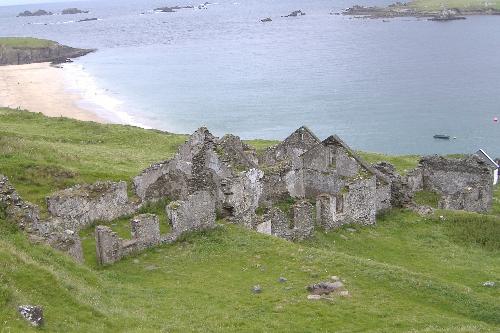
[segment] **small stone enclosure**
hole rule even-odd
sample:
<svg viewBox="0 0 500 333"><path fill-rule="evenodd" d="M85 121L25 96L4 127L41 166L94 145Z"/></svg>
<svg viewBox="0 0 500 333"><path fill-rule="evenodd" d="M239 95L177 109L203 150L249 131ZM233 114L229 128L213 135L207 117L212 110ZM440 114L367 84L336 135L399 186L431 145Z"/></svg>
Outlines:
<svg viewBox="0 0 500 333"><path fill-rule="evenodd" d="M161 235L158 216L148 214L137 215L131 219L131 240L122 239L107 226L99 225L95 230L97 259L102 264L111 264L129 254L163 243L172 242L183 233L215 227L216 215L259 232L291 240L302 240L312 236L316 228L328 230L352 223L367 225L375 224L377 212L394 207L414 207L413 197L419 190L435 191L440 195L439 208L486 212L491 207L495 169L483 159L475 155L454 158L431 156L422 158L418 166L403 176L396 173L394 167L386 162L369 165L337 136L333 135L322 141L306 127L301 127L280 143L261 152L256 151L232 134L219 139L202 127L192 134L172 159L160 162L146 169L133 179L133 189L139 201L128 199L126 182L100 182L90 185L80 185L55 193L47 198L49 217L41 220L37 207L22 200L5 177L0 176L0 204L6 217L13 220L35 241L43 241L81 261L83 257L78 231L95 223L112 221L117 218L134 214L145 203L167 198L173 201L164 208L173 230L168 235Z"/></svg>

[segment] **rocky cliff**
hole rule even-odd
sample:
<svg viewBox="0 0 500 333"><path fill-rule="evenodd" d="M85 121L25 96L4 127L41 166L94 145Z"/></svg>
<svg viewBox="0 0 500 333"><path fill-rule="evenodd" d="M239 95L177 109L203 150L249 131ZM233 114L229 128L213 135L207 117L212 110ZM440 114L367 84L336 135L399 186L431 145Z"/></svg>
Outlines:
<svg viewBox="0 0 500 333"><path fill-rule="evenodd" d="M0 66L7 65L16 65L45 62L60 63L68 61L67 59L79 57L95 51L92 49L82 49L65 46L54 42L48 45L41 47L13 46L0 43Z"/></svg>

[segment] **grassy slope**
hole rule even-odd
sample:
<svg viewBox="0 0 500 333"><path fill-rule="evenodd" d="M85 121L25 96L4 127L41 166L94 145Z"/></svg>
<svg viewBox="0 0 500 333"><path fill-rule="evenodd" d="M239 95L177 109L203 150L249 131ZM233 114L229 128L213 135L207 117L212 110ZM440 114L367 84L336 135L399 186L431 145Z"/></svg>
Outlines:
<svg viewBox="0 0 500 333"><path fill-rule="evenodd" d="M477 9L484 9L485 7L499 9L500 11L500 0L490 0L486 1L482 0L415 0L410 2L412 5L421 10L440 10L444 7L449 8L470 9L468 10ZM487 6L484 5L487 4Z"/></svg>
<svg viewBox="0 0 500 333"><path fill-rule="evenodd" d="M14 47L29 48L41 48L48 47L55 44L55 42L49 40L39 39L28 37L0 37L0 46Z"/></svg>
<svg viewBox="0 0 500 333"><path fill-rule="evenodd" d="M22 234L0 219L0 327L7 332L23 332L31 330L17 315L14 307L25 302L44 305L47 320L46 331L69 332L131 331L136 332L165 331L179 332L196 331L332 331L345 332L360 331L465 332L498 331L500 324L499 288L484 288L480 284L487 280L500 281L500 223L498 217L461 213L444 213L444 219L423 219L408 212L395 210L380 218L376 227L362 227L353 232L346 228L325 234L318 232L314 240L295 244L230 225L221 224L215 231L190 235L178 243L163 246L124 260L110 267L96 267L91 229L83 232L86 265L78 265L47 247L30 245ZM62 119L51 119L35 114L3 110L0 114L0 172L9 175L23 196L38 202L51 190L81 181L92 181L99 178L128 179L149 163L169 157L186 137L121 126L101 125ZM307 301L304 286L327 278L332 274L344 277L352 297L321 301ZM74 176L62 181L56 173L47 170L69 170ZM125 218L112 226L126 237ZM253 295L249 289L256 284L263 285L263 294ZM408 163L407 158L393 158L403 170ZM147 210L163 214L162 204L150 206ZM285 284L277 282L280 275L289 279ZM500 213L500 204L495 202L494 214Z"/></svg>

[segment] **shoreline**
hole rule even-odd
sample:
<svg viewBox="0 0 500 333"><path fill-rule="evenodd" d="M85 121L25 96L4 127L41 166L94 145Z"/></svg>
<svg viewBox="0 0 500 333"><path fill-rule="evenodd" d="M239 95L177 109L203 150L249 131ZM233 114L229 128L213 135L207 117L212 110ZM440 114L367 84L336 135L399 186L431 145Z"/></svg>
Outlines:
<svg viewBox="0 0 500 333"><path fill-rule="evenodd" d="M85 121L92 121L102 123L112 123L109 120L101 116L95 111L77 105L84 100L84 96L76 92L69 91L67 82L63 68L52 66L49 62L20 65L16 65L0 66L0 107L8 107L14 109L20 108L32 112L38 112L50 117L65 117Z"/></svg>

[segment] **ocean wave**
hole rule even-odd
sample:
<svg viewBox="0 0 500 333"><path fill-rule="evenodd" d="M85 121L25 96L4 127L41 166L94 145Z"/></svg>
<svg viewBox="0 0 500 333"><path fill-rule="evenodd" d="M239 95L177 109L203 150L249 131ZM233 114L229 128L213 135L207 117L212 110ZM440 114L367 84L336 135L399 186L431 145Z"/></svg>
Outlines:
<svg viewBox="0 0 500 333"><path fill-rule="evenodd" d="M124 103L120 98L113 96L112 92L99 86L94 77L84 69L83 65L76 63L69 63L63 65L64 74L67 90L82 97L78 103L80 107L94 112L99 116L111 122L136 126L144 128L151 128L151 127L141 123L133 116L123 110Z"/></svg>

